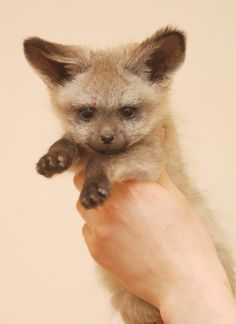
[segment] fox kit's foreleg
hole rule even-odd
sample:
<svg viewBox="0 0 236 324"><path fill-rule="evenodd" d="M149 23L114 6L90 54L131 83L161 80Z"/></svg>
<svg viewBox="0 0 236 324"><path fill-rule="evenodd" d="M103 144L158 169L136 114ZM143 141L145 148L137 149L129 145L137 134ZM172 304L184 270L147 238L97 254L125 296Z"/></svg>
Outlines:
<svg viewBox="0 0 236 324"><path fill-rule="evenodd" d="M96 155L90 157L85 169L85 178L83 188L81 192L80 199L81 204L86 208L94 208L99 205L100 205L109 197L111 189L111 185L110 181L107 176L105 168L100 157Z"/></svg>

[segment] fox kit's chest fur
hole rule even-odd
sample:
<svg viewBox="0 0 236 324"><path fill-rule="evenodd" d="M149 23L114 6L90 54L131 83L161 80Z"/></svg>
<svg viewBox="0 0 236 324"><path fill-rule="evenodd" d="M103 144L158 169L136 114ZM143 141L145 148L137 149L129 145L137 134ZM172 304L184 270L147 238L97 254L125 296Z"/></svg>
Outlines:
<svg viewBox="0 0 236 324"><path fill-rule="evenodd" d="M154 181L158 179L161 169L165 168L173 180L185 194L194 208L206 223L215 243L220 259L226 270L233 287L233 266L231 258L224 246L218 228L212 219L210 210L206 206L204 199L192 184L186 173L169 107L168 96L173 74L185 59L185 36L183 32L170 28L166 28L157 32L151 37L139 44L134 43L123 47L113 49L94 51L77 46L66 46L45 41L36 37L25 40L24 47L27 59L41 77L48 87L52 103L63 122L65 130L65 135L50 147L47 154L40 159L37 165L38 172L47 177L60 173L73 165L85 171L84 185L80 197L81 203L87 208L92 208L104 203L108 199L114 182L119 182L131 179ZM160 315L157 309L129 293L109 274L105 272L106 284L112 293L114 306L120 311L126 323L133 324L148 324L161 323Z"/></svg>

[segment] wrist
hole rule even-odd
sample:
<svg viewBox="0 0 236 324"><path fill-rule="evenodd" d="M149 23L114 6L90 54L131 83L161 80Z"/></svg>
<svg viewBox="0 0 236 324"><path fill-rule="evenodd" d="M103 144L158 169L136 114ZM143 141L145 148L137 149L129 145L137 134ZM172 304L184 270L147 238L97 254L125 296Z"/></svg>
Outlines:
<svg viewBox="0 0 236 324"><path fill-rule="evenodd" d="M188 281L178 287L178 284L165 295L164 298L158 301L159 307L163 321L167 324L183 324L181 323L202 324L236 324L236 306L232 292L227 280L226 281L216 280L211 277L206 281L198 282Z"/></svg>

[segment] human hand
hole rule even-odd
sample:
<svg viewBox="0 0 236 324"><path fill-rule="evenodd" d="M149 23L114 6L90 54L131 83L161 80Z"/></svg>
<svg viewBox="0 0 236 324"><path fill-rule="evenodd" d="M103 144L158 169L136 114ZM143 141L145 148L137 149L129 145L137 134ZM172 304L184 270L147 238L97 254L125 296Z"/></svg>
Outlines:
<svg viewBox="0 0 236 324"><path fill-rule="evenodd" d="M226 319L222 313L222 307L230 305L231 312L227 312L229 319L235 320L228 323L236 323L236 314L232 314L235 307L225 272L218 259L212 241L199 217L194 213L185 197L174 184L164 170L157 184L153 183L129 181L126 183L114 185L111 196L104 205L92 210L86 210L78 202L77 207L85 222L83 233L90 252L93 257L98 263L109 271L131 292L159 308L163 319L167 323L206 323L227 323ZM76 188L81 189L83 179L82 175L75 175ZM212 315L212 322L209 316L209 308L215 310Z"/></svg>

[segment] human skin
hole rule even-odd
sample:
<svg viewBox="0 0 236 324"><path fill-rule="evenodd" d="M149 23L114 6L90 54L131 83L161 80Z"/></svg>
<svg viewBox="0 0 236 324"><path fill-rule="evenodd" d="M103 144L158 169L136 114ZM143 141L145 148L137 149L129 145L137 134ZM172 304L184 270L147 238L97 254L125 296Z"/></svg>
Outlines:
<svg viewBox="0 0 236 324"><path fill-rule="evenodd" d="M173 183L167 173L163 171L157 183L131 181L113 186L111 197L101 206L94 209L86 210L78 201L77 208L85 222L83 229L83 234L89 250L95 261L112 273L129 291L152 304L160 310L162 318L165 324L181 324L185 323L198 324L236 324L236 308L232 292L225 272L217 256L214 245L200 217L194 213L185 197ZM83 174L77 174L74 179L76 187L80 190L83 182Z"/></svg>

